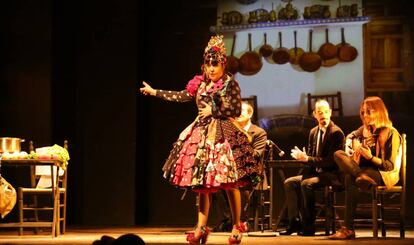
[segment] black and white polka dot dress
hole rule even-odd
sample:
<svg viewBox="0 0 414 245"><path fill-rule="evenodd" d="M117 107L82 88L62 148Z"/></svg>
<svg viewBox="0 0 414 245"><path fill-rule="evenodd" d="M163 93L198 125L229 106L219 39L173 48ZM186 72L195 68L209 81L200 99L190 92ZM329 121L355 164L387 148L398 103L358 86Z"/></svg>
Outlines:
<svg viewBox="0 0 414 245"><path fill-rule="evenodd" d="M248 185L258 180L262 172L262 167L258 165L253 156L254 152L245 132L240 128L234 118L239 116L241 112L241 98L239 85L230 75L226 75L207 90L205 80L200 83L192 95L188 90L178 91L157 90L157 97L170 101L183 102L195 100L198 107L203 107L203 101L212 107L212 116L204 119L198 118L183 131L175 143L163 168L164 176L173 185L177 187L209 192L229 188Z"/></svg>

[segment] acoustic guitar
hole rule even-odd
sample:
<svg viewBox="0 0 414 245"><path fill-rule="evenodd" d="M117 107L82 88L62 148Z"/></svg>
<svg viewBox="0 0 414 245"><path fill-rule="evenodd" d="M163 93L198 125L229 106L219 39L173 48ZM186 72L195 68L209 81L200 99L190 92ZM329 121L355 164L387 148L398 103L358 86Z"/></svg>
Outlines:
<svg viewBox="0 0 414 245"><path fill-rule="evenodd" d="M378 135L374 134L371 134L371 135L363 137L355 137L351 139L350 145L347 146L347 154L351 156L353 160L359 164L360 162L361 155L359 150L361 147L370 148L375 147Z"/></svg>

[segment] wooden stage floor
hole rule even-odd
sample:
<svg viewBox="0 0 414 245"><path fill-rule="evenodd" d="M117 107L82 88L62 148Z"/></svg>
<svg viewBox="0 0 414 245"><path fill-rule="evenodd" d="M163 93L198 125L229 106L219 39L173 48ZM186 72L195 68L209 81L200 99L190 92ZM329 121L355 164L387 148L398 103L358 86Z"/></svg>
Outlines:
<svg viewBox="0 0 414 245"><path fill-rule="evenodd" d="M133 233L138 235L144 240L146 244L187 244L185 237L185 231L190 230L192 227L99 227L69 227L64 235L54 238L46 231L36 234L29 230L25 231L24 236L18 236L17 231L12 229L0 230L0 244L89 244L98 239L103 235L108 235L116 238L127 233ZM303 237L294 235L290 236L262 237L253 237L246 234L243 237L242 244L271 245L271 244L284 245L312 244L316 245L353 243L364 244L384 244L388 245L405 244L414 244L414 230L408 230L405 239L399 239L399 231L393 230L387 232L387 238L372 239L372 230L365 229L363 230L357 230L357 236L356 240L344 241L330 241L322 232L313 237ZM229 233L219 232L214 232L209 236L207 244L227 244Z"/></svg>

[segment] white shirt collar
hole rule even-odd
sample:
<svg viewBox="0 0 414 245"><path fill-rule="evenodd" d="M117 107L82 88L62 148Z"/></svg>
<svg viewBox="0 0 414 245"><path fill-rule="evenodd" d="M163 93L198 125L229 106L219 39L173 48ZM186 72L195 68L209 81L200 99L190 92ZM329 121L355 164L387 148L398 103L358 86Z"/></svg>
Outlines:
<svg viewBox="0 0 414 245"><path fill-rule="evenodd" d="M320 127L319 125L319 128L324 134L327 130L327 126L325 127Z"/></svg>
<svg viewBox="0 0 414 245"><path fill-rule="evenodd" d="M248 121L248 122L244 128L244 129L246 132L250 129L251 125L251 121Z"/></svg>

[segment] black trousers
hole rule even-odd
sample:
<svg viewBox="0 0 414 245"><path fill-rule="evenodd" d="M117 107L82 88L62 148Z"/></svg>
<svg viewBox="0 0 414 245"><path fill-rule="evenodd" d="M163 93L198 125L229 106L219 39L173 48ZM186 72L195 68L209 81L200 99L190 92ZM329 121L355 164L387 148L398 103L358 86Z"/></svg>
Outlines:
<svg viewBox="0 0 414 245"><path fill-rule="evenodd" d="M313 176L309 176L303 177L303 175L294 176L289 178L285 180L284 185L285 192L287 200L288 216L290 221L301 217L302 215L302 220L305 226L313 226L315 222L315 191L333 183L337 184L340 180L337 174L329 172L323 172Z"/></svg>
<svg viewBox="0 0 414 245"><path fill-rule="evenodd" d="M367 175L377 182L379 185L382 181L381 174L375 167L370 167L368 166L364 167L360 167L358 163L357 163L343 151L341 150L335 152L334 157L335 161L340 169L345 173L345 216L344 225L349 229L354 230L354 220L359 197L359 193L358 188L355 183L355 179L362 173Z"/></svg>

